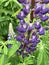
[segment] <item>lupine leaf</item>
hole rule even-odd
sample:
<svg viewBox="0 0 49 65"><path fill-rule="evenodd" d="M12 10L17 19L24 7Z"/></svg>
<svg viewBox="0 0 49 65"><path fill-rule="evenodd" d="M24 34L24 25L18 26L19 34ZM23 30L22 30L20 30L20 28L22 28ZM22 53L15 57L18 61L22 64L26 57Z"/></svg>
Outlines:
<svg viewBox="0 0 49 65"><path fill-rule="evenodd" d="M19 3L18 0L14 0L12 1L16 2L17 5L21 8L23 8L22 4Z"/></svg>
<svg viewBox="0 0 49 65"><path fill-rule="evenodd" d="M49 3L45 5L47 6L45 7L49 8Z"/></svg>
<svg viewBox="0 0 49 65"><path fill-rule="evenodd" d="M11 63L7 63L6 65L11 65Z"/></svg>
<svg viewBox="0 0 49 65"><path fill-rule="evenodd" d="M46 34L42 36L41 40L42 38L42 40L39 44L38 51L39 49L39 53L37 59L37 65L49 65L49 38L48 40L49 36L49 32L46 32Z"/></svg>
<svg viewBox="0 0 49 65"><path fill-rule="evenodd" d="M28 65L25 63L18 63L20 64L16 64L19 65Z"/></svg>
<svg viewBox="0 0 49 65"><path fill-rule="evenodd" d="M20 8L19 10L15 12L12 16L16 16L21 10Z"/></svg>
<svg viewBox="0 0 49 65"><path fill-rule="evenodd" d="M8 0L5 4L5 7L8 6L9 2Z"/></svg>
<svg viewBox="0 0 49 65"><path fill-rule="evenodd" d="M18 50L20 45L19 42L15 42L9 50L8 55L9 58Z"/></svg>
<svg viewBox="0 0 49 65"><path fill-rule="evenodd" d="M31 56L27 57L24 58L24 63L29 64L33 64L33 60Z"/></svg>
<svg viewBox="0 0 49 65"><path fill-rule="evenodd" d="M4 62L4 55L2 55L0 59L0 65L5 65Z"/></svg>
<svg viewBox="0 0 49 65"><path fill-rule="evenodd" d="M8 52L8 48L4 45L4 49L2 50L4 50L4 54L8 55L7 54Z"/></svg>

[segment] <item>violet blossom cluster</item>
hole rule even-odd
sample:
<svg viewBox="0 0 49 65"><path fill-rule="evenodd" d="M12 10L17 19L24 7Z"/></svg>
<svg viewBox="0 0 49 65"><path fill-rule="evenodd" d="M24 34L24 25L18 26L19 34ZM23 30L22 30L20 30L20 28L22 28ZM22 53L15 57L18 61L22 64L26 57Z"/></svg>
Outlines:
<svg viewBox="0 0 49 65"><path fill-rule="evenodd" d="M24 7L21 11L17 16L17 17L20 21L19 27L18 25L16 28L16 29L18 33L17 37L16 35L16 40L20 42L21 43L20 47L17 52L19 53L17 54L20 54L24 57L29 55L32 51L36 50L37 43L39 43L40 42L39 35L43 35L45 33L44 30L44 29L40 23L38 19L33 25L33 23L29 23L25 22L24 17L25 19L28 14L29 14L30 10L30 3L25 1L26 0L18 0L18 2L22 4Z"/></svg>
<svg viewBox="0 0 49 65"><path fill-rule="evenodd" d="M49 8L46 7L46 4L49 3L49 0L43 0L41 3L41 0L40 1L38 0L38 2L36 2L35 7L35 12L34 10L35 15L36 15L43 21L45 21L49 19L49 16L45 16L47 15L45 14L49 12Z"/></svg>

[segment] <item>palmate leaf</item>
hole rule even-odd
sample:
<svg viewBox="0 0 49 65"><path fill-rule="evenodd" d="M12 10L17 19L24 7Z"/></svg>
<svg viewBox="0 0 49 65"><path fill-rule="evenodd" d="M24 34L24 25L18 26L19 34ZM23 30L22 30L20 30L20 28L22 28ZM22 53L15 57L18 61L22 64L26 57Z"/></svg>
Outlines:
<svg viewBox="0 0 49 65"><path fill-rule="evenodd" d="M49 35L47 31L45 35L46 36L42 36L42 40L39 44L38 49L39 49L39 53L37 59L37 65L49 65L49 44L48 37Z"/></svg>

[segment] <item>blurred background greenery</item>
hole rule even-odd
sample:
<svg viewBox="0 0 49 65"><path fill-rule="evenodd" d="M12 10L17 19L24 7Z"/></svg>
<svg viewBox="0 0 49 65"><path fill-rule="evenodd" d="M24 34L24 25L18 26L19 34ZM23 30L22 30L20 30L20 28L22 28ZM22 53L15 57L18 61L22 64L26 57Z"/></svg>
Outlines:
<svg viewBox="0 0 49 65"><path fill-rule="evenodd" d="M0 40L7 40L8 30L9 23L12 22L14 29L15 32L16 30L16 26L18 25L18 21L20 21L16 18L16 14L19 9L23 7L22 6L20 3L19 4L17 0L0 0Z"/></svg>

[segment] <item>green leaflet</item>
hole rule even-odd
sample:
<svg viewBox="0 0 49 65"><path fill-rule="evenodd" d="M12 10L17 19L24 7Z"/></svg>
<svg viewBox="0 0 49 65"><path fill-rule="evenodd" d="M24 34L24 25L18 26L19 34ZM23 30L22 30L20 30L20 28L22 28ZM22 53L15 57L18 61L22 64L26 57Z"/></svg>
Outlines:
<svg viewBox="0 0 49 65"><path fill-rule="evenodd" d="M14 43L10 49L9 48L8 56L9 58L18 50L20 45L19 42L15 42L15 45Z"/></svg>
<svg viewBox="0 0 49 65"><path fill-rule="evenodd" d="M14 3L15 1L17 5L21 8L23 8L22 4L19 3L18 0L13 0Z"/></svg>
<svg viewBox="0 0 49 65"><path fill-rule="evenodd" d="M0 59L0 65L5 65L4 62L4 55L2 55Z"/></svg>
<svg viewBox="0 0 49 65"><path fill-rule="evenodd" d="M24 63L26 63L28 65L29 64L33 64L34 63L32 57L30 55L29 57L25 57L24 59Z"/></svg>
<svg viewBox="0 0 49 65"><path fill-rule="evenodd" d="M6 65L11 65L11 63L7 63Z"/></svg>
<svg viewBox="0 0 49 65"><path fill-rule="evenodd" d="M47 5L46 3L46 8L49 8L49 2Z"/></svg>
<svg viewBox="0 0 49 65"><path fill-rule="evenodd" d="M4 49L3 50L5 55L7 55L8 51L8 49L4 44Z"/></svg>
<svg viewBox="0 0 49 65"><path fill-rule="evenodd" d="M15 44L16 42L16 40L12 39L13 40L8 40L4 43L7 44ZM17 43L18 43L18 42L17 41Z"/></svg>
<svg viewBox="0 0 49 65"><path fill-rule="evenodd" d="M16 64L19 65L28 65L25 63L18 63L20 64Z"/></svg>
<svg viewBox="0 0 49 65"><path fill-rule="evenodd" d="M8 0L5 4L5 7L9 5L9 1Z"/></svg>
<svg viewBox="0 0 49 65"><path fill-rule="evenodd" d="M16 16L21 10L20 8L19 10L15 12L12 16Z"/></svg>
<svg viewBox="0 0 49 65"><path fill-rule="evenodd" d="M39 53L37 59L37 65L41 65L41 64L43 60L43 56L44 48L42 44L42 42L40 42Z"/></svg>

